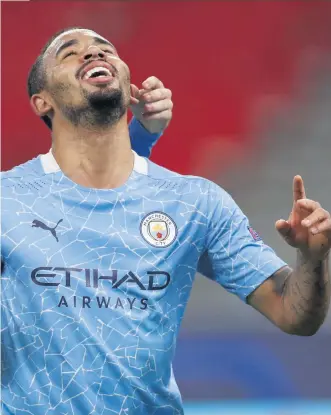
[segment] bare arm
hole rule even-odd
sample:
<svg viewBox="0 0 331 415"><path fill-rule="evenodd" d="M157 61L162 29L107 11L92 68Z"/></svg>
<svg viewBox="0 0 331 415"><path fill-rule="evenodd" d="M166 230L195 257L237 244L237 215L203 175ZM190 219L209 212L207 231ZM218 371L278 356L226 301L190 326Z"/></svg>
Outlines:
<svg viewBox="0 0 331 415"><path fill-rule="evenodd" d="M324 321L328 311L330 300L331 289L328 257L320 261L313 261L304 257L302 253L298 250L297 265L294 271L289 267L285 267L278 271L248 297L248 303L264 315L286 333L304 336L309 336L315 334Z"/></svg>

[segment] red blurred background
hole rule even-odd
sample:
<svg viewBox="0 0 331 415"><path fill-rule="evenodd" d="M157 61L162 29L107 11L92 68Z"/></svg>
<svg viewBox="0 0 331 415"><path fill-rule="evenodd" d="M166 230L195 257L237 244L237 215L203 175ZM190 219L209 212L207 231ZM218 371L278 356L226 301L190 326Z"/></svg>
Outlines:
<svg viewBox="0 0 331 415"><path fill-rule="evenodd" d="M131 68L133 82L139 84L150 75L158 76L172 90L175 106L172 124L166 136L154 150L153 159L158 163L183 173L212 175L211 169L221 173L234 159L247 155L251 147L252 133L261 114L265 117L292 91L298 68L296 64L308 47L325 48L331 45L330 26L331 2L273 1L197 2L31 2L2 3L2 100L2 131L4 139L2 145L2 169L7 169L49 149L50 143L49 131L31 111L26 91L26 82L28 71L42 47L55 32L65 27L77 25L93 29L111 40L118 48L121 55Z"/></svg>

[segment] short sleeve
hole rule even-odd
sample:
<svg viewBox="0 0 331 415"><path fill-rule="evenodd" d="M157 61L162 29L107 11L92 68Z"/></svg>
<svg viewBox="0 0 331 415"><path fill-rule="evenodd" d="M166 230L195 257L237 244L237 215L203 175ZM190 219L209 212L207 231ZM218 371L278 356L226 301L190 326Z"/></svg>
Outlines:
<svg viewBox="0 0 331 415"><path fill-rule="evenodd" d="M230 292L236 295L245 301L252 292L275 272L286 265L270 247L266 245L251 227L248 219L228 193L212 182L209 189L208 209L208 228L206 236L206 249L198 264L198 271L209 278L217 282Z"/></svg>
<svg viewBox="0 0 331 415"><path fill-rule="evenodd" d="M147 130L145 128L134 116L129 125L129 132L131 144L132 149L140 156L149 158L151 154L152 149L161 137L163 133L151 133Z"/></svg>

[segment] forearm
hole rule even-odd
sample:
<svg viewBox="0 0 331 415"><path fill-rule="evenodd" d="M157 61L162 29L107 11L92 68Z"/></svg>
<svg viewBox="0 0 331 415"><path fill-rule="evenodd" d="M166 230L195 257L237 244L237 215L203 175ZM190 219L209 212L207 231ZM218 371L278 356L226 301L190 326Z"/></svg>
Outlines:
<svg viewBox="0 0 331 415"><path fill-rule="evenodd" d="M329 263L328 257L321 261L310 260L298 251L297 258L297 264L294 270L290 270L283 280L277 281L280 285L281 299L283 305L285 324L289 326L291 334L306 335L311 335L315 333L323 322L328 312L330 297L330 286Z"/></svg>

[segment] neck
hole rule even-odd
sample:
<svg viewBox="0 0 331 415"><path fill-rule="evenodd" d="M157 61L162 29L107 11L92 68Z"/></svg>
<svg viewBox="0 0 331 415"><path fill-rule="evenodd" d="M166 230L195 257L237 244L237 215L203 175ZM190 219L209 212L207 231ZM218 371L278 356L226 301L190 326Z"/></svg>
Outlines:
<svg viewBox="0 0 331 415"><path fill-rule="evenodd" d="M54 126L52 137L52 153L63 173L76 183L85 187L105 189L119 187L125 183L133 170L134 159L131 147L126 115L125 115L114 125L100 129L94 127L88 128L77 127L62 124Z"/></svg>

